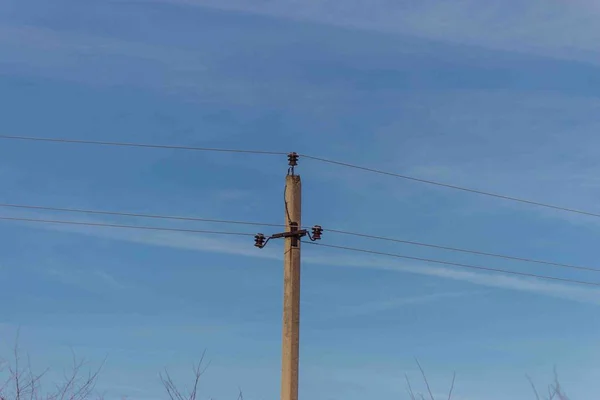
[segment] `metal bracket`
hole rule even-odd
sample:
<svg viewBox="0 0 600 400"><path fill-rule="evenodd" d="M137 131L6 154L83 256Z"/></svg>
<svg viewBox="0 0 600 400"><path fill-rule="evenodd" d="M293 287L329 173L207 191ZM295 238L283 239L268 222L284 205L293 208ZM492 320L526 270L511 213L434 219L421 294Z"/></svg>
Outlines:
<svg viewBox="0 0 600 400"><path fill-rule="evenodd" d="M290 225L290 231L286 232L276 233L271 235L267 238L264 234L260 233L255 236L255 247L261 248L261 249L265 247L269 240L273 239L286 238L292 238L291 247L298 247L300 239L303 237L308 236L311 241L315 241L320 240L323 230L321 226L315 225L312 229L312 235L308 230L304 229L298 229L298 224L293 221Z"/></svg>

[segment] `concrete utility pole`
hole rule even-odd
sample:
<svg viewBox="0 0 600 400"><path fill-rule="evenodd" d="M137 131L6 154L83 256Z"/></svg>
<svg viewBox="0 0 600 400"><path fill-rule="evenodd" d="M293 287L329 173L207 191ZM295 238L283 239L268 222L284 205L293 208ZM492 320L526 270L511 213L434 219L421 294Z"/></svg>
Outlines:
<svg viewBox="0 0 600 400"><path fill-rule="evenodd" d="M298 400L299 339L300 307L300 263L301 259L300 248L301 243L298 237L291 236L285 239L284 254L284 298L283 321L282 356L281 400ZM286 180L285 203L286 232L296 232L301 224L301 180L299 175L287 175Z"/></svg>
<svg viewBox="0 0 600 400"><path fill-rule="evenodd" d="M255 237L255 247L263 248L270 239L277 238L285 238L284 255L284 293L282 351L281 400L298 400L299 364L300 295L301 267L301 238L307 236L313 241L321 239L322 229L318 224L312 228L312 235L302 228L301 221L301 181L300 176L296 175L294 170L299 156L295 153L290 153L288 157L289 165L288 173L286 177L284 202L285 212L285 232L272 235L267 239L264 235L259 233Z"/></svg>

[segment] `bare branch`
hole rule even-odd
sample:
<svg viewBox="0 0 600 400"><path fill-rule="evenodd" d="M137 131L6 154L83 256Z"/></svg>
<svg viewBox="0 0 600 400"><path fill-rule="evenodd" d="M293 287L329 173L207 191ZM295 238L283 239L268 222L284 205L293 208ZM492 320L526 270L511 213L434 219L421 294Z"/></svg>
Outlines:
<svg viewBox="0 0 600 400"><path fill-rule="evenodd" d="M195 400L197 396L197 391L199 383L201 377L209 366L210 362L203 369L202 365L204 361L206 350L202 353L202 355L199 362L194 366L193 370L195 379L193 384L192 389L187 397L183 395L176 385L166 369L165 370L165 374L160 373L160 378L166 391L169 396L171 400Z"/></svg>
<svg viewBox="0 0 600 400"><path fill-rule="evenodd" d="M5 399L9 398L27 400L34 400L38 397L37 393L39 388L39 383L46 371L38 375L35 375L31 366L31 361L29 355L27 355L27 363L26 367L21 367L21 355L19 345L20 327L17 332L17 336L13 350L14 366L7 362L7 369L9 376L0 388L0 399ZM10 385L13 391L8 396L6 392Z"/></svg>
<svg viewBox="0 0 600 400"><path fill-rule="evenodd" d="M28 385L30 389L29 391L30 397L29 395L30 400L36 400L38 396L38 391L40 384L40 382L43 377L48 371L49 369L44 370L41 374L37 375L33 375L33 369L31 363L30 357L28 354L28 370L30 382L29 381Z"/></svg>
<svg viewBox="0 0 600 400"><path fill-rule="evenodd" d="M165 370L165 376L160 375L161 380L171 400L185 400L184 396L180 393L177 387L177 386L172 379L167 370Z"/></svg>
<svg viewBox="0 0 600 400"><path fill-rule="evenodd" d="M57 387L58 391L57 391L55 399L61 400L65 400L69 392L74 385L77 378L79 372L83 363L83 359L81 362L77 362L76 355L71 348L72 354L72 363L73 361L72 373L68 376L64 372L64 377L66 382L61 386Z"/></svg>
<svg viewBox="0 0 600 400"><path fill-rule="evenodd" d="M529 375L526 375L526 377L529 382L534 393L536 397L536 400L540 400L540 397L536 387L533 381Z"/></svg>
<svg viewBox="0 0 600 400"><path fill-rule="evenodd" d="M418 359L415 358L415 360L420 370L425 383L431 400L435 400L435 399L430 388L430 386L425 373L418 360Z"/></svg>
<svg viewBox="0 0 600 400"><path fill-rule="evenodd" d="M70 372L64 372L64 383L56 385L56 391L46 395L46 400L85 400L90 398L94 392L99 375L106 362L106 357L98 368L93 371L90 370L85 378L81 377L81 370L85 364L85 360L78 361L74 351L72 354L72 368Z"/></svg>
<svg viewBox="0 0 600 400"><path fill-rule="evenodd" d="M456 372L454 371L451 385L448 397L448 400L451 400L453 391L454 389L456 374Z"/></svg>
<svg viewBox="0 0 600 400"><path fill-rule="evenodd" d="M20 333L20 327L17 331L17 336L14 348L15 369L13 372L11 368L8 369L13 373L14 378L15 388L15 396L16 400L21 400L21 391L22 391L20 383L21 377L21 373L19 369L19 359L20 361L18 344Z"/></svg>
<svg viewBox="0 0 600 400"><path fill-rule="evenodd" d="M558 378L558 374L555 366L554 368L554 388L553 386L554 393L558 398L558 400L569 400L568 396L564 393L562 389Z"/></svg>
<svg viewBox="0 0 600 400"><path fill-rule="evenodd" d="M210 362L207 365L203 370L202 368L202 364L204 360L206 354L206 350L204 350L201 357L199 361L194 367L194 371L195 379L192 391L190 395L189 400L195 400L197 395L197 389L199 382L200 378L204 373L209 366Z"/></svg>
<svg viewBox="0 0 600 400"><path fill-rule="evenodd" d="M410 400L417 400L412 388L410 381L407 375L405 373L405 377L407 384L407 390L410 397Z"/></svg>
<svg viewBox="0 0 600 400"><path fill-rule="evenodd" d="M88 376L78 388L70 395L69 400L84 400L90 397L95 388L99 374L103 367L106 361L105 357L100 367L96 371L88 373ZM73 373L78 373L77 371Z"/></svg>

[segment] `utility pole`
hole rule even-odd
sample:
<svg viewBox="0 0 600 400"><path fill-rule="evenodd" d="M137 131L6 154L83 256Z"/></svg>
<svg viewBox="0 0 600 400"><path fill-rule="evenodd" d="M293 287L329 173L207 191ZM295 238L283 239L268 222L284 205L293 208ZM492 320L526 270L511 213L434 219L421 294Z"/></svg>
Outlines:
<svg viewBox="0 0 600 400"><path fill-rule="evenodd" d="M300 249L301 242L297 236L285 238L284 255L284 282L282 356L281 400L298 400L299 339L300 309L300 280L301 276L300 265L301 258ZM301 224L301 181L300 176L287 174L286 178L285 205L286 232L296 232Z"/></svg>
<svg viewBox="0 0 600 400"><path fill-rule="evenodd" d="M322 228L316 224L312 229L312 235L306 230L302 229L301 221L302 217L301 202L301 181L300 176L295 174L295 169L299 156L295 153L289 153L288 158L289 166L285 184L284 199L285 223L285 232L272 235L268 238L259 233L255 237L255 247L263 248L270 239L279 238L285 238L284 253L284 288L283 311L281 400L298 400L299 362L300 295L301 269L301 237L308 236L311 241L321 240Z"/></svg>

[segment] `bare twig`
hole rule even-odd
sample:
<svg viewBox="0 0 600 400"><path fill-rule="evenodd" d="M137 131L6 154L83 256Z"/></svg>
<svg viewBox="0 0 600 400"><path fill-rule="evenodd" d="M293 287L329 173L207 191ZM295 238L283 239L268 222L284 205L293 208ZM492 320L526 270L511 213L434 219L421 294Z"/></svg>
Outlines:
<svg viewBox="0 0 600 400"><path fill-rule="evenodd" d="M197 396L197 391L199 383L201 377L209 366L210 362L202 369L202 365L204 361L206 351L204 351L201 357L199 362L193 367L194 373L194 383L192 389L187 397L182 394L166 369L164 375L160 373L160 378L166 391L169 396L171 400L195 400Z"/></svg>
<svg viewBox="0 0 600 400"><path fill-rule="evenodd" d="M30 393L30 400L37 400L38 396L38 390L40 386L40 382L44 375L48 372L48 368L40 374L36 375L33 374L33 369L31 366L31 360L28 354L28 368L30 383L29 381Z"/></svg>
<svg viewBox="0 0 600 400"><path fill-rule="evenodd" d="M185 398L181 394L178 389L176 384L173 381L167 370L165 370L165 377L161 373L160 377L163 384L171 400L185 400Z"/></svg>
<svg viewBox="0 0 600 400"><path fill-rule="evenodd" d="M410 381L407 375L405 373L405 377L407 384L407 390L410 397L410 400L417 400L412 388Z"/></svg>
<svg viewBox="0 0 600 400"><path fill-rule="evenodd" d="M536 387L533 381L529 375L526 375L526 377L529 382L534 393L536 397L536 400L540 400L540 397Z"/></svg>
<svg viewBox="0 0 600 400"><path fill-rule="evenodd" d="M570 400L566 394L563 390L559 381L557 372L555 367L554 372L554 380L552 384L548 385L548 392L547 396L543 400L555 400L553 399L562 400ZM529 376L526 376L529 382L537 400L542 400L533 381Z"/></svg>
<svg viewBox="0 0 600 400"><path fill-rule="evenodd" d="M418 359L415 358L415 360L420 370L425 383L431 400L435 400L435 399L430 388L430 386L425 373L418 360Z"/></svg>
<svg viewBox="0 0 600 400"><path fill-rule="evenodd" d="M558 400L569 400L568 396L564 393L562 389L558 378L558 374L555 366L554 368L554 385L553 390L554 394L558 397Z"/></svg>
<svg viewBox="0 0 600 400"><path fill-rule="evenodd" d="M448 400L451 400L453 391L454 389L456 374L456 372L454 371L451 385L448 397Z"/></svg>
<svg viewBox="0 0 600 400"><path fill-rule="evenodd" d="M56 387L59 389L56 393L43 396L40 394L41 388L41 380L45 376L49 369L44 370L41 374L34 373L30 357L27 354L27 362L23 364L19 344L20 328L17 332L17 337L13 351L13 361L6 364L6 368L0 368L8 373L8 377L0 387L0 400L85 400L91 397L100 369L94 373L90 373L87 379L80 384L79 374L82 364L77 362L74 356L74 368L72 373L68 378L65 374L66 383ZM0 367L5 367L3 363Z"/></svg>
<svg viewBox="0 0 600 400"><path fill-rule="evenodd" d="M192 391L190 395L190 400L196 400L197 390L200 378L204 373L210 364L210 363L203 369L201 369L203 363L205 358L206 352L206 350L204 350L199 361L194 367L194 371L195 379Z"/></svg>
<svg viewBox="0 0 600 400"><path fill-rule="evenodd" d="M19 359L20 361L18 343L19 338L20 330L17 331L17 336L14 348L15 370L13 371L9 366L9 369L12 373L15 385L15 396L16 400L21 400L21 394L22 390L21 385L21 372L19 369Z"/></svg>
<svg viewBox="0 0 600 400"><path fill-rule="evenodd" d="M64 372L64 383L56 385L56 391L53 393L46 396L46 400L85 400L90 398L94 392L98 377L106 361L106 357L96 371L89 371L87 377L81 379L81 370L85 364L85 360L78 361L74 351L72 354L72 369L68 374Z"/></svg>

